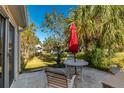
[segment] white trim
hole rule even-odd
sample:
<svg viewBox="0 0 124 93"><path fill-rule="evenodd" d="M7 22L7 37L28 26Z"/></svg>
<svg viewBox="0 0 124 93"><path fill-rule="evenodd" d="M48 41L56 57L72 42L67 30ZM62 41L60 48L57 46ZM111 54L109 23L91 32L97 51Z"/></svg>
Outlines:
<svg viewBox="0 0 124 93"><path fill-rule="evenodd" d="M18 58L17 60L18 56L18 54L17 50L18 52L17 47L17 28L16 26L14 33L14 80L16 80L18 75Z"/></svg>
<svg viewBox="0 0 124 93"><path fill-rule="evenodd" d="M20 32L18 30L18 65L19 69L18 67L19 73L20 73L22 69L21 68L21 50L20 52L21 48L20 42L21 44L20 39Z"/></svg>
<svg viewBox="0 0 124 93"><path fill-rule="evenodd" d="M9 18L3 7L0 5L0 14L5 18Z"/></svg>

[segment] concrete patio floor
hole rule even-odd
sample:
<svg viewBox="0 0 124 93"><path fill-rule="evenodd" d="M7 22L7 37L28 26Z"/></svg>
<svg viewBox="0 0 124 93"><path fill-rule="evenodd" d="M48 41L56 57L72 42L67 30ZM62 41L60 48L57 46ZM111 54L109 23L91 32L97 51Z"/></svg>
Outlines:
<svg viewBox="0 0 124 93"><path fill-rule="evenodd" d="M12 86L12 88L43 88L45 87L47 83L45 82L47 82L46 77L44 71L38 71L36 72L32 72L20 74L18 78ZM101 81L110 76L112 76L112 74L105 72L92 68L88 67L84 67L83 70L83 74L84 82L82 83L82 87L85 88L102 88L102 86Z"/></svg>

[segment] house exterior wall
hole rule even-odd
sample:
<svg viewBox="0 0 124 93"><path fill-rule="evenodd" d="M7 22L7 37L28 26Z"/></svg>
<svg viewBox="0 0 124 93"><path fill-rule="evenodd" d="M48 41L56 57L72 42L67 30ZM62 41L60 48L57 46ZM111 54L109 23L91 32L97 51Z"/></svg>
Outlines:
<svg viewBox="0 0 124 93"><path fill-rule="evenodd" d="M3 62L4 66L3 64L4 70L3 69L4 83L4 87L10 87L11 87L16 79L17 79L19 72L19 67L20 61L19 63L20 59L19 61L20 58L19 53L19 42L20 44L19 39L19 30L20 26L18 22L17 21L19 20L15 19L15 18L9 9L9 7L7 6L2 6L4 5L0 6L0 15L1 15L6 19L5 23L6 21L5 28L5 34L4 38L5 36L4 44L5 48L4 49L4 60ZM9 27L9 23L11 23L15 30L14 31L14 37L13 35L14 39L14 45L13 43L14 48L13 52L14 60L13 58L14 64L14 69L13 67L14 71L14 79L12 84L11 85L11 86L9 84L9 67L8 69L9 65L9 59L8 55L9 49L8 51L9 46L8 48L9 44L9 29L10 31ZM17 13L15 10L15 14ZM16 6L17 8L19 7L17 6ZM24 20L23 18L22 20ZM25 20L27 20L26 18Z"/></svg>

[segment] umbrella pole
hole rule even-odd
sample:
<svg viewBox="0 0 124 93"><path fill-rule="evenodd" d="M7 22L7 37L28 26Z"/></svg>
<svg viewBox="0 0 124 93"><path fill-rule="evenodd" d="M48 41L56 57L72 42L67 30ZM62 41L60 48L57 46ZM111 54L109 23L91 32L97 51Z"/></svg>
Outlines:
<svg viewBox="0 0 124 93"><path fill-rule="evenodd" d="M74 62L76 62L76 56L74 52ZM77 70L75 65L75 74L77 74Z"/></svg>

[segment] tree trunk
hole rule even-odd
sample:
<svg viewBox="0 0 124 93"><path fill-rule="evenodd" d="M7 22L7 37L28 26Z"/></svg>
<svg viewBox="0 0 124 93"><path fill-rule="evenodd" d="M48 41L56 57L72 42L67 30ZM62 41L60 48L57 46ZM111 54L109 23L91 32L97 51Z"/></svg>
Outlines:
<svg viewBox="0 0 124 93"><path fill-rule="evenodd" d="M91 51L90 50L90 42L86 42L85 45L85 53L89 52L88 53Z"/></svg>
<svg viewBox="0 0 124 93"><path fill-rule="evenodd" d="M61 47L57 46L57 64L60 64L61 61L60 56L60 48Z"/></svg>

